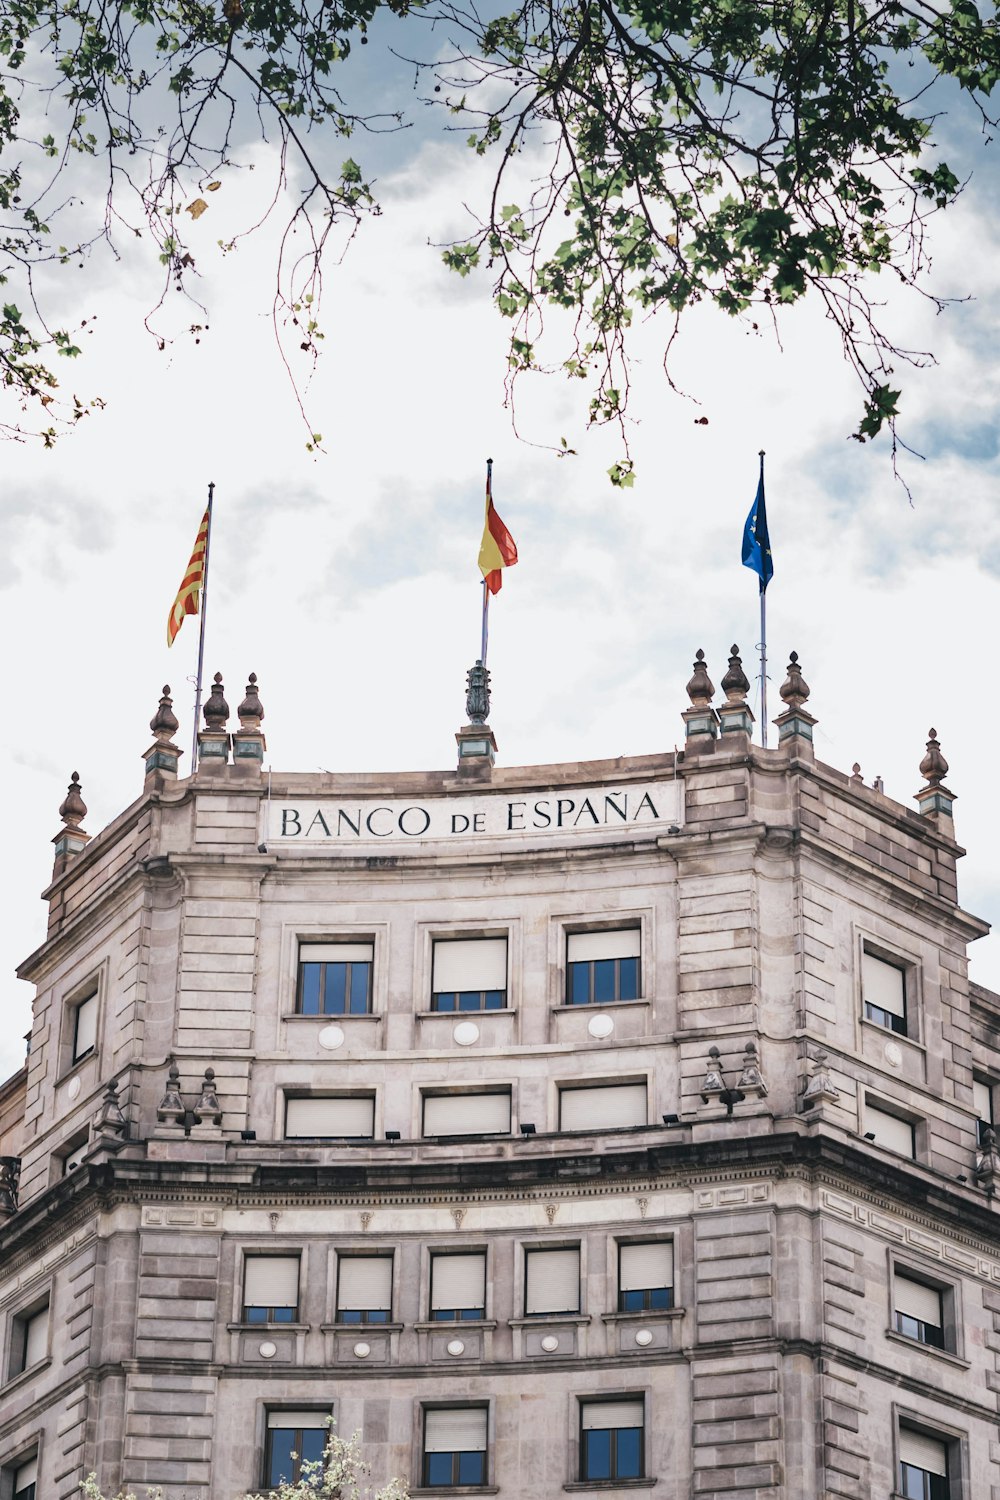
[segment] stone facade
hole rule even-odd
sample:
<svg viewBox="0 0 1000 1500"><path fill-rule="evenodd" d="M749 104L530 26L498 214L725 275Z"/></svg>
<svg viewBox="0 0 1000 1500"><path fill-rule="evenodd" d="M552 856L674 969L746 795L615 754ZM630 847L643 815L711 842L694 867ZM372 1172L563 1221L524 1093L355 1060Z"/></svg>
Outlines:
<svg viewBox="0 0 1000 1500"><path fill-rule="evenodd" d="M752 745L738 687L717 715L701 677L692 680L685 752L575 765L502 769L468 735L455 773L269 775L261 771L260 701L248 691L237 736L212 723L197 774L182 780L162 703L141 798L91 839L77 781L62 808L46 940L19 971L37 987L27 1072L0 1088L0 1141L13 1193L0 1207L0 1500L34 1482L36 1500L70 1497L90 1470L108 1491L160 1483L168 1500L232 1500L267 1483L282 1422L331 1411L341 1432L360 1431L377 1481L399 1473L419 1495L484 1494L539 1500L577 1489L750 1500L900 1495L939 1456L948 1500L1000 1498L1000 1253L994 1189L1000 1163L986 1126L999 1069L1000 997L967 982L966 949L987 928L958 907L951 799L933 756L916 812L816 760L796 666L775 750ZM444 1011L434 997L442 944L475 954L505 952L504 989L491 978L477 1010ZM390 1257L388 1304L369 1322L342 1316L338 1276L357 1257ZM307 962L332 986L353 961L369 989L356 1009L304 1013ZM638 997L568 1004L569 968L604 962L600 984L638 972ZM430 1433L457 1414L474 1457L445 1483ZM296 1288L272 1308L246 1306L263 1257ZM475 1273L481 1257L483 1302L445 1319L450 1278ZM663 1265L662 1285L633 1293L625 1266ZM291 1128L326 1112L350 1126ZM455 1134L428 1134L431 1119L462 1122ZM913 1298L931 1314L906 1322Z"/></svg>

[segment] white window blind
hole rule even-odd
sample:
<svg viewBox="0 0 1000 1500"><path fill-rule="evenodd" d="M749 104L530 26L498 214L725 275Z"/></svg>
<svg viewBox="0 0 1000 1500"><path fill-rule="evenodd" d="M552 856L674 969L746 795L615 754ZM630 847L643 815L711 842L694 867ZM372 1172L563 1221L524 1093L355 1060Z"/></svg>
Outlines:
<svg viewBox="0 0 1000 1500"><path fill-rule="evenodd" d="M945 1476L947 1472L947 1448L944 1442L921 1433L908 1429L901 1429L899 1436L900 1444L899 1448L901 1460L934 1475Z"/></svg>
<svg viewBox="0 0 1000 1500"><path fill-rule="evenodd" d="M895 1311L940 1328L942 1322L941 1299L939 1291L897 1273L894 1280Z"/></svg>
<svg viewBox="0 0 1000 1500"><path fill-rule="evenodd" d="M85 1141L71 1151L64 1159L64 1165L63 1170L65 1175L74 1170L80 1165L88 1149L89 1142Z"/></svg>
<svg viewBox="0 0 1000 1500"><path fill-rule="evenodd" d="M865 1130L874 1133L876 1144L912 1158L914 1154L913 1128L911 1124L868 1104L865 1109Z"/></svg>
<svg viewBox="0 0 1000 1500"><path fill-rule="evenodd" d="M987 1122L992 1122L992 1089L989 1085L978 1080L973 1080L973 1097L974 1107L979 1118Z"/></svg>
<svg viewBox="0 0 1000 1500"><path fill-rule="evenodd" d="M510 1133L511 1096L505 1092L440 1096L425 1096L423 1103L423 1135L428 1136L465 1134Z"/></svg>
<svg viewBox="0 0 1000 1500"><path fill-rule="evenodd" d="M669 1241L656 1243L628 1244L620 1246L619 1287L621 1291L643 1290L655 1288L673 1287L673 1245Z"/></svg>
<svg viewBox="0 0 1000 1500"><path fill-rule="evenodd" d="M96 1046L96 1038L98 1003L98 998L96 992L76 1006L75 1023L74 1058L78 1058Z"/></svg>
<svg viewBox="0 0 1000 1500"><path fill-rule="evenodd" d="M15 1471L13 1488L15 1495L32 1484L37 1482L37 1457L33 1457Z"/></svg>
<svg viewBox="0 0 1000 1500"><path fill-rule="evenodd" d="M286 1409L273 1409L268 1412L267 1425L270 1430L314 1430L324 1428L327 1424L328 1412L316 1410Z"/></svg>
<svg viewBox="0 0 1000 1500"><path fill-rule="evenodd" d="M28 1369L46 1357L47 1350L48 1318L48 1307L33 1314L27 1321L25 1329L25 1351L24 1368Z"/></svg>
<svg viewBox="0 0 1000 1500"><path fill-rule="evenodd" d="M560 1130L588 1130L643 1125L647 1124L646 1084L626 1084L588 1088L565 1088L560 1091Z"/></svg>
<svg viewBox="0 0 1000 1500"><path fill-rule="evenodd" d="M433 1257L432 1268L431 1310L443 1309L482 1308L485 1304L485 1275L486 1263L484 1253L468 1254L446 1254Z"/></svg>
<svg viewBox="0 0 1000 1500"><path fill-rule="evenodd" d="M905 1016L905 987L903 970L864 950L862 958L862 984L864 1000L869 1003L900 1017Z"/></svg>
<svg viewBox="0 0 1000 1500"><path fill-rule="evenodd" d="M487 1409L480 1407L433 1409L426 1411L424 1448L426 1453L447 1452L485 1452L487 1447Z"/></svg>
<svg viewBox="0 0 1000 1500"><path fill-rule="evenodd" d="M527 1251L526 1258L525 1314L578 1312L580 1305L580 1251L575 1248Z"/></svg>
<svg viewBox="0 0 1000 1500"><path fill-rule="evenodd" d="M567 935L567 962L586 962L598 960L640 957L640 929L635 927L615 930L571 934Z"/></svg>
<svg viewBox="0 0 1000 1500"><path fill-rule="evenodd" d="M592 1403L585 1403L582 1408L582 1426L584 1431L626 1428L642 1428L644 1421L644 1402L640 1399L632 1400Z"/></svg>
<svg viewBox="0 0 1000 1500"><path fill-rule="evenodd" d="M392 1300L392 1258L388 1256L345 1256L339 1258L338 1308L345 1310L391 1310Z"/></svg>
<svg viewBox="0 0 1000 1500"><path fill-rule="evenodd" d="M507 958L507 938L501 937L463 940L436 940L433 946L433 993L446 993L464 991L506 990Z"/></svg>
<svg viewBox="0 0 1000 1500"><path fill-rule="evenodd" d="M299 958L301 963L332 962L363 962L374 963L374 944L370 942L329 942L327 943L301 943L299 947Z"/></svg>
<svg viewBox="0 0 1000 1500"><path fill-rule="evenodd" d="M372 1137L374 1132L374 1097L360 1096L327 1097L315 1096L286 1098L285 1138L306 1137Z"/></svg>
<svg viewBox="0 0 1000 1500"><path fill-rule="evenodd" d="M299 1257L253 1255L246 1257L244 1271L244 1305L248 1307L298 1307Z"/></svg>

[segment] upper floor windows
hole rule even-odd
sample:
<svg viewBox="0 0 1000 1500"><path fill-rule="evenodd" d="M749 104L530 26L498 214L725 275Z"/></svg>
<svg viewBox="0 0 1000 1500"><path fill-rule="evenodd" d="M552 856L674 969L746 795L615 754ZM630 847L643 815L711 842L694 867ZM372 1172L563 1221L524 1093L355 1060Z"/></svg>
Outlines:
<svg viewBox="0 0 1000 1500"><path fill-rule="evenodd" d="M637 999L641 994L640 971L640 930L637 926L617 930L574 933L567 934L567 979L566 1004L606 1004Z"/></svg>
<svg viewBox="0 0 1000 1500"><path fill-rule="evenodd" d="M641 1398L613 1401L584 1401L581 1405L580 1480L587 1481L638 1479L644 1477L644 1404Z"/></svg>
<svg viewBox="0 0 1000 1500"><path fill-rule="evenodd" d="M983 1135L986 1128L995 1129L994 1086L988 1081L976 1078L973 1082L973 1102L977 1118L977 1134L979 1145L983 1145Z"/></svg>
<svg viewBox="0 0 1000 1500"><path fill-rule="evenodd" d="M485 1318L486 1293L486 1253L482 1251L471 1253L441 1253L433 1255L431 1265L430 1317L432 1321L481 1320Z"/></svg>
<svg viewBox="0 0 1000 1500"><path fill-rule="evenodd" d="M553 1314L577 1314L580 1310L580 1247L558 1249L532 1248L525 1252L525 1315L530 1317Z"/></svg>
<svg viewBox="0 0 1000 1500"><path fill-rule="evenodd" d="M892 1114L876 1106L866 1100L864 1117L866 1133L871 1135L877 1145L911 1158L915 1158L916 1152L915 1129L912 1121Z"/></svg>
<svg viewBox="0 0 1000 1500"><path fill-rule="evenodd" d="M485 1485L487 1476L488 1410L485 1406L424 1409L422 1484L430 1489Z"/></svg>
<svg viewBox="0 0 1000 1500"><path fill-rule="evenodd" d="M511 1097L508 1091L440 1095L428 1094L423 1097L423 1135L427 1137L463 1135L509 1134L511 1126Z"/></svg>
<svg viewBox="0 0 1000 1500"><path fill-rule="evenodd" d="M49 1304L47 1300L15 1314L11 1320L10 1344L6 1379L12 1379L35 1366L45 1359L48 1352Z"/></svg>
<svg viewBox="0 0 1000 1500"><path fill-rule="evenodd" d="M940 1289L916 1279L897 1268L893 1276L894 1324L897 1332L918 1342L940 1349L947 1348L943 1293Z"/></svg>
<svg viewBox="0 0 1000 1500"><path fill-rule="evenodd" d="M328 1429L328 1414L318 1410L296 1410L281 1408L269 1410L267 1417L263 1483L265 1488L276 1488L281 1484L297 1484L301 1478L303 1464L319 1462L323 1457Z"/></svg>
<svg viewBox="0 0 1000 1500"><path fill-rule="evenodd" d="M948 1500L952 1493L949 1481L949 1446L945 1441L919 1430L901 1427L899 1433L899 1493L908 1500Z"/></svg>
<svg viewBox="0 0 1000 1500"><path fill-rule="evenodd" d="M907 968L902 962L893 962L874 953L866 942L862 952L862 992L865 1018L904 1036L910 1034L907 1010Z"/></svg>
<svg viewBox="0 0 1000 1500"><path fill-rule="evenodd" d="M12 1500L35 1500L36 1492L38 1464L36 1455L16 1467L13 1472L12 1489Z"/></svg>
<svg viewBox="0 0 1000 1500"><path fill-rule="evenodd" d="M635 1312L651 1310L665 1310L673 1307L673 1244L669 1241L623 1243L619 1245L619 1283L618 1310L624 1312Z"/></svg>
<svg viewBox="0 0 1000 1500"><path fill-rule="evenodd" d="M68 1065L73 1066L96 1051L99 1004L99 985L97 980L91 980L80 993L69 1000L67 1008L68 1039L64 1031L64 1045L68 1054Z"/></svg>
<svg viewBox="0 0 1000 1500"><path fill-rule="evenodd" d="M285 1104L285 1139L371 1139L374 1134L375 1100L372 1094L335 1096L287 1096Z"/></svg>
<svg viewBox="0 0 1000 1500"><path fill-rule="evenodd" d="M484 937L471 939L436 939L433 944L431 1009L443 1012L462 1012L505 1009L507 1004L507 937Z"/></svg>
<svg viewBox="0 0 1000 1500"><path fill-rule="evenodd" d="M391 1255L340 1255L338 1261L337 1302L336 1317L338 1322L354 1324L378 1324L391 1322L393 1260Z"/></svg>
<svg viewBox="0 0 1000 1500"><path fill-rule="evenodd" d="M591 1087L564 1087L559 1090L559 1127L561 1131L592 1130L640 1126L648 1123L646 1083L629 1083Z"/></svg>
<svg viewBox="0 0 1000 1500"><path fill-rule="evenodd" d="M299 1297L299 1275L300 1265L298 1256L267 1255L246 1255L244 1264L243 1321L249 1323L293 1323L297 1321Z"/></svg>
<svg viewBox="0 0 1000 1500"><path fill-rule="evenodd" d="M374 948L373 942L337 942L315 943L300 943L297 1000L297 1012L306 1015L353 1015L368 1014L372 1008L372 979Z"/></svg>

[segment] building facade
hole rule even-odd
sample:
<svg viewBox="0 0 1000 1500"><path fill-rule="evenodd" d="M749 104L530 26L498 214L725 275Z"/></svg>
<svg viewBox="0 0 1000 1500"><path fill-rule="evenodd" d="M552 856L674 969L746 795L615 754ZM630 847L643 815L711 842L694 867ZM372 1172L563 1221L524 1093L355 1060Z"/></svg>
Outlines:
<svg viewBox="0 0 1000 1500"><path fill-rule="evenodd" d="M270 1487L321 1448L327 1416L345 1436L358 1429L377 1482L399 1474L417 1495L549 1500L568 1492L649 1490L666 1500L800 1500L816 1496L981 1500L1000 1497L1000 1251L993 1099L1000 1082L1000 997L968 983L966 949L987 927L958 906L952 802L942 751L931 731L915 810L814 758L809 692L793 653L774 748L753 745L746 679L734 647L718 704L701 652L690 681L683 752L515 769L495 766L485 673L474 669L456 771L430 774L266 773L261 706L252 678L233 734L220 678L207 704L196 775L181 777L169 689L155 712L141 797L92 838L76 775L61 809L46 939L18 971L37 986L27 1068L0 1089L0 1500L65 1500L94 1471L106 1492L161 1484L168 1500L230 1500Z"/></svg>

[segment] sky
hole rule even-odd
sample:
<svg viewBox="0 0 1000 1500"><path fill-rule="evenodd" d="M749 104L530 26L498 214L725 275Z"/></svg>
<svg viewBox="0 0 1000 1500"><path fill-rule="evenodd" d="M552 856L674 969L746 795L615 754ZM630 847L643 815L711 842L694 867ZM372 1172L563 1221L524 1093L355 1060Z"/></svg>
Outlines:
<svg viewBox="0 0 1000 1500"><path fill-rule="evenodd" d="M97 252L84 271L62 272L61 309L93 328L72 374L75 389L108 402L53 449L7 442L0 526L0 626L7 644L0 756L8 846L0 950L0 1077L21 1065L32 993L13 968L42 942L57 812L72 771L79 771L92 836L138 795L160 685L172 684L181 745L189 747L198 631L191 620L168 650L164 621L190 554L210 480L216 487L206 658L207 677L221 670L234 716L250 670L258 675L271 765L285 771L443 768L455 763L454 732L464 720L465 673L478 654L481 595L477 565L486 457L494 458L494 499L521 553L491 611L492 724L505 766L667 751L683 743L684 684L700 647L717 685L734 641L752 678L759 635L757 577L740 565L740 539L764 448L774 576L767 594L770 718L792 648L811 687L818 758L847 773L853 764L910 807L931 724L951 765L962 906L995 923L1000 917L993 691L986 671L997 617L1000 546L997 359L1000 277L997 168L973 129L953 128L972 179L958 205L933 223L934 291L969 298L944 312L886 286L887 313L902 341L936 350L937 367L904 376L904 437L926 457L905 462L913 503L893 477L886 439L862 446L847 439L860 417L860 393L818 308L806 302L782 317L779 340L700 307L684 319L673 376L696 400L673 394L661 371L663 329L636 328L631 439L638 476L633 490L613 490L605 472L621 451L613 432L585 429L585 397L559 377L532 377L519 388L516 435L504 400L505 327L491 309L487 275L461 280L442 266L438 245L461 232L486 186L462 137L436 137L421 119L418 130L376 144L380 217L366 223L324 287L324 356L305 399L324 451L312 455L270 326L275 230L269 226L223 257L217 243L260 215L275 162L271 147L247 146L255 172L230 173L191 232L210 320L199 344L182 336L161 352L142 321L159 294L160 269L144 242L124 243L120 261ZM972 977L1000 990L1000 939L992 935L972 947ZM170 332L194 320L169 297L160 325ZM575 456L553 454L563 436Z"/></svg>

